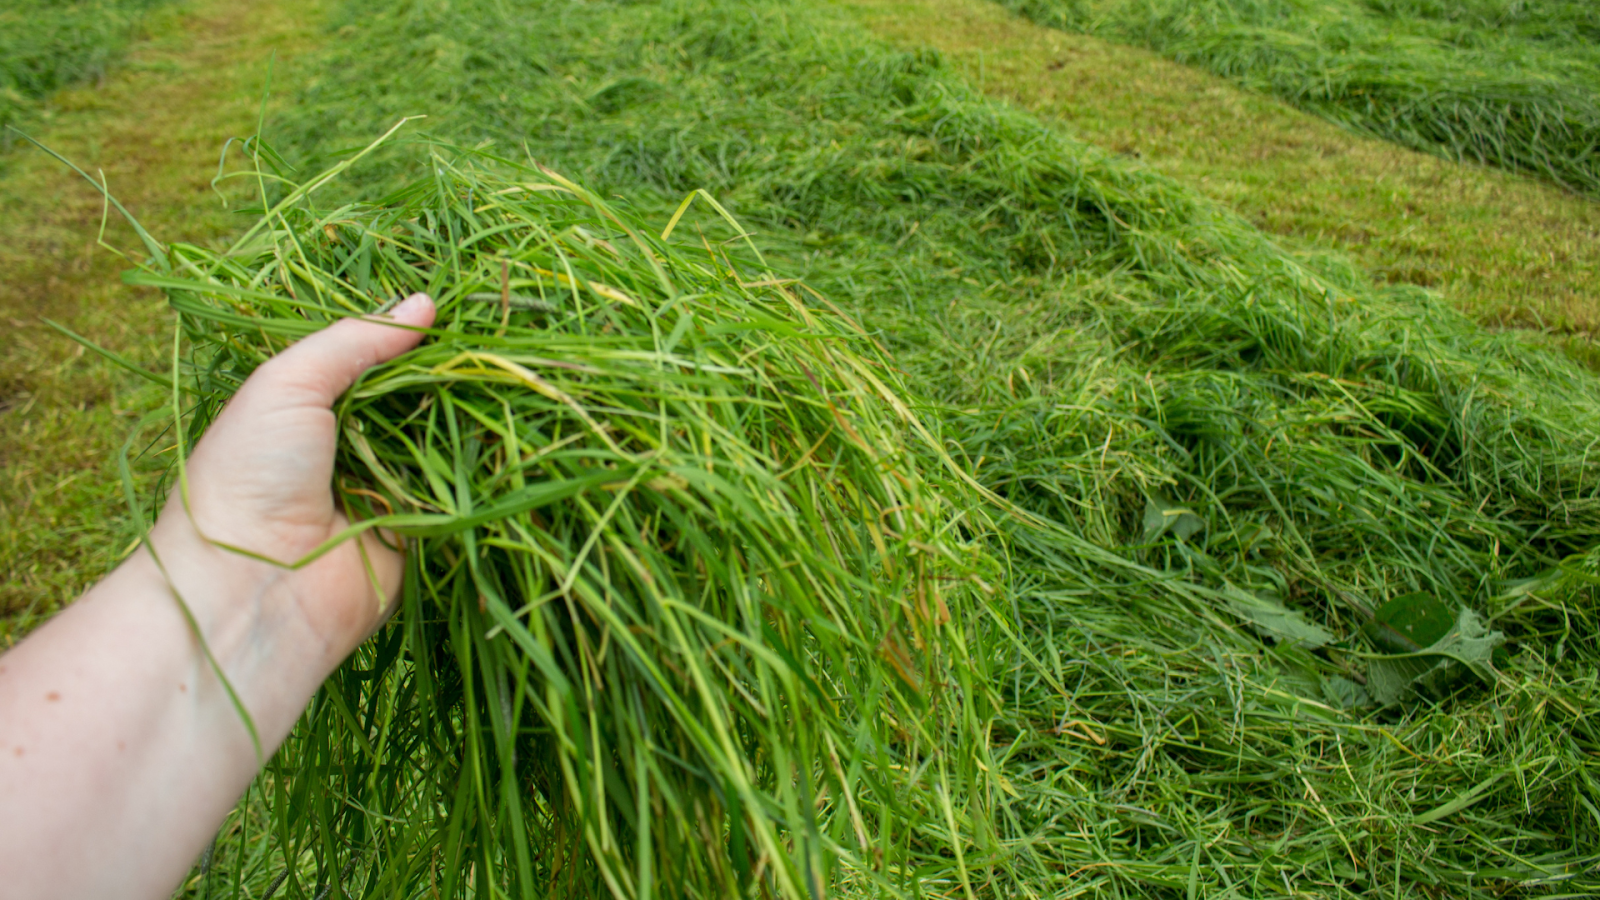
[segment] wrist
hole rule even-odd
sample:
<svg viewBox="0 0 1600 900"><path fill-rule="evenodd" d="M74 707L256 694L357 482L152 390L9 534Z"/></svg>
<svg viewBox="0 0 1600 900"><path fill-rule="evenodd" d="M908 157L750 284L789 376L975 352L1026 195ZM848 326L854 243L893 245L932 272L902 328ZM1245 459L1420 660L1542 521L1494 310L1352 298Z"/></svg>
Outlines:
<svg viewBox="0 0 1600 900"><path fill-rule="evenodd" d="M294 612L299 609L291 570L245 556L211 543L177 510L169 508L149 534L149 546L142 546L96 589L147 607L145 614L169 628L181 628L191 657L184 662L196 682L194 700L215 708L225 719L239 718L212 665L213 660L255 723L265 746L273 746L298 716L308 698L344 655L342 650L314 631Z"/></svg>

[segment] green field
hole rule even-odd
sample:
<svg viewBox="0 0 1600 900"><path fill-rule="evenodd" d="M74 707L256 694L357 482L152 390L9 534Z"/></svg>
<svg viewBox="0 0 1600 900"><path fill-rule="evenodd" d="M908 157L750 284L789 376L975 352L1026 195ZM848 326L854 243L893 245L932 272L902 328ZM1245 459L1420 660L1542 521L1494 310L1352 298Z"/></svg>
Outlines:
<svg viewBox="0 0 1600 900"><path fill-rule="evenodd" d="M0 430L0 463L3 467L0 605L4 646L74 597L125 553L134 534L127 530L114 456L140 413L160 398L83 352L41 321L47 316L139 359L155 360L168 326L165 300L153 292L130 292L120 281L127 260L96 246L104 205L97 193L43 154L17 150L5 155L0 200L8 214L0 219L0 321L9 329L0 344L0 407L6 411ZM236 230L239 222L209 189L221 143L254 127L269 61L276 55L278 78L292 77L294 55L303 49L318 15L313 4L275 4L270 14L227 6L209 7L146 21L152 34L103 86L87 84L61 90L38 110L39 135L105 179L159 233L203 241ZM132 233L112 222L105 238L112 247L135 248Z"/></svg>
<svg viewBox="0 0 1600 900"><path fill-rule="evenodd" d="M5 125L22 123L38 106L39 102L60 89L87 81L103 80L120 59L129 41L136 37L150 12L165 4L166 0L89 0L85 2L52 2L48 0L16 0L0 11L0 148L10 147L11 137L3 132Z"/></svg>
<svg viewBox="0 0 1600 900"><path fill-rule="evenodd" d="M1520 0L1201 0L1006 0L1013 9L1048 24L1149 47L1182 62L1200 66L1250 88L1270 93L1339 123L1430 152L1536 173L1574 191L1600 195L1600 103L1600 34L1592 6L1582 2L1525 3Z"/></svg>
<svg viewBox="0 0 1600 900"><path fill-rule="evenodd" d="M443 166L478 167L495 187L539 177L534 160L583 183L655 234L692 190L706 189L748 230L773 273L802 282L862 324L861 354L888 353L884 375L931 432L907 460L949 504L947 530L980 590L950 588L953 689L913 742L859 755L848 776L812 759L834 799L817 798L816 835L795 840L833 860L831 892L849 896L1584 896L1600 890L1600 734L1596 730L1596 581L1600 558L1600 393L1593 373L1512 333L1494 333L1420 286L1372 276L1312 234L1281 240L1205 192L1001 99L937 52L873 38L848 9L821 4L676 0L662 4L371 0L329 5L321 40L290 44L264 134L286 178L303 181L414 113L428 114L316 197L316 210L382 198L418 178L393 216L360 208L341 215L445 229L466 193ZM519 807L460 723L497 714L480 694L418 689L417 671L458 671L420 642L424 623L461 621L437 647L475 647L490 625L475 603L426 593L332 681L182 896L284 896L531 896L609 893L546 778ZM30 160L4 186L22 210L76 204L77 218L19 229L4 257L5 309L26 339L3 358L7 643L111 563L131 538L107 459L160 392L80 357L20 316L55 315L151 368L161 359L160 297L105 288L119 264L99 261L64 280L51 272L75 220L91 241L99 204ZM194 65L212 47L171 37L177 75L139 72L117 98L184 88L228 111L205 164L133 174L158 237L216 250L250 223L204 191L223 139L247 136L266 34L292 32L289 12L266 28L219 1L190 12L212 32L231 26L256 61ZM716 893L722 835L652 834L618 812L616 860L673 875L656 892ZM758 265L720 217L694 207L659 256L706 252L743 271ZM61 146L114 159L117 148L88 149L118 108L81 89L56 100ZM144 433L136 478L151 492L171 450L158 425ZM574 856L514 863L520 835L532 832ZM1369 13L1433 37L1440 15ZM445 542L425 571L442 582L462 545ZM772 808L761 822L798 836L793 808ZM841 721L876 722L876 711L851 708ZM1407 623L1423 625L1424 644L1395 633ZM461 683L492 683L483 661Z"/></svg>

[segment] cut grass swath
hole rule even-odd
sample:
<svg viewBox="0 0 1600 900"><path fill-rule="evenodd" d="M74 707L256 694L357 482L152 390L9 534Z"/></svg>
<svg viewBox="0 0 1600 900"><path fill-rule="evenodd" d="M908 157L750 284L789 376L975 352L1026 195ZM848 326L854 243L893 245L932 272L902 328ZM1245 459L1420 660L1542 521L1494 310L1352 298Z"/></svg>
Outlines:
<svg viewBox="0 0 1600 900"><path fill-rule="evenodd" d="M357 30L275 132L298 164L310 150L362 146L401 115L427 109L429 127L468 145L499 137L650 209L651 233L699 186L761 232L768 259L844 305L890 349L934 431L984 486L1059 527L1008 530L1004 577L988 577L1022 640L1001 640L999 617L960 616L978 675L959 692L987 731L988 753L955 728L939 757L893 770L903 820L885 827L879 804L854 795L865 833L901 856L895 873L927 895L1151 897L1201 896L1482 897L1577 895L1597 889L1595 662L1596 409L1593 377L1471 325L1416 290L1378 290L1334 260L1293 255L1189 191L1127 166L974 92L929 55L888 52L822 10L775 3L692 0L646 5L458 0L450 8L350 3L343 15ZM288 857L304 897L338 885L348 894L385 896L452 866L459 895L483 885L485 831L438 803L437 745L416 679L372 680L405 656L406 636L387 631L334 678L266 780L273 841L219 843L226 865L253 865L244 896L259 899ZM1375 660L1362 612L1417 592L1478 613L1508 640L1495 682L1468 677L1381 710L1362 706L1356 683ZM431 173L428 156L374 156L340 184L370 198L397 172ZM860 847L850 806L831 791L817 809L820 833L846 848ZM585 100L624 79L648 77L663 86L606 115ZM674 229L672 242L691 248L718 223L697 205ZM849 867L832 883L836 896L872 892ZM492 263L474 293L499 295L502 275ZM558 292L518 283L513 296L553 302ZM943 772L949 791L914 789ZM499 328L497 304L472 303Z"/></svg>
<svg viewBox="0 0 1600 900"><path fill-rule="evenodd" d="M166 289L190 342L200 425L256 366L297 335L419 289L436 297L440 317L422 347L368 373L341 400L337 496L354 518L385 525L409 548L403 606L365 664L331 681L316 703L337 713L288 742L272 766L284 823L321 809L323 838L338 833L372 855L364 877L383 896L434 883L444 897L494 889L506 896L824 896L835 856L847 848L865 879L903 884L908 794L951 795L953 772L933 755L970 744L962 758L982 762L985 745L955 684L970 682L957 616L981 616L951 509L919 472L906 444L909 421L888 369L847 321L707 242L668 243L559 175L529 170L501 178L434 158L435 175L376 204L316 212L303 203L277 205L247 249L223 253L174 244L169 276L144 276ZM326 846L329 872L359 851ZM540 304L480 302L515 293Z"/></svg>
<svg viewBox="0 0 1600 900"><path fill-rule="evenodd" d="M1600 195L1600 104L1596 100L1599 61L1593 4L1572 0L1532 4L1494 0L1478 3L1436 3L1429 0L1201 0L1000 0L1005 5L1041 23L1143 46L1285 100L1354 130L1368 132L1424 152L1535 174L1577 192Z"/></svg>

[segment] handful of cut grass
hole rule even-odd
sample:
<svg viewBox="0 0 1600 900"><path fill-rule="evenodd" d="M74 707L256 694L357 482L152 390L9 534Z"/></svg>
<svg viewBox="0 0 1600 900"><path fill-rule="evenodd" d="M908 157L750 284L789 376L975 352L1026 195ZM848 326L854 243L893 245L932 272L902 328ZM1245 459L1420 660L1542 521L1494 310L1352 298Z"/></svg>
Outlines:
<svg viewBox="0 0 1600 900"><path fill-rule="evenodd" d="M950 512L918 471L906 443L915 424L873 348L844 318L765 272L751 272L704 238L658 236L562 177L526 169L505 177L436 160L435 176L378 203L317 212L297 190L228 253L177 244L164 254L166 272L133 276L166 289L187 336L202 420L259 364L297 337L419 289L437 298L438 322L418 349L368 372L336 406L341 432L335 490L353 520L376 520L405 540L408 564L400 613L329 682L262 780L282 877L307 897L324 888L364 896L508 896L822 896L839 853L852 855L854 876L890 889L914 877L900 861L913 846L928 850L922 819L953 829L942 749L977 726L957 713L961 631L952 622L969 590ZM946 797L944 814L913 809L918 795Z"/></svg>

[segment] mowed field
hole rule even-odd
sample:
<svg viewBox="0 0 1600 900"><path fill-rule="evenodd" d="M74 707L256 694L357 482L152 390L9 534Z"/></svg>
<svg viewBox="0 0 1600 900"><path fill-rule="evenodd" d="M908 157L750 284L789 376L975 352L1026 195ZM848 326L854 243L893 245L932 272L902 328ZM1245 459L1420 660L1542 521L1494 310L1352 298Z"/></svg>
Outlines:
<svg viewBox="0 0 1600 900"><path fill-rule="evenodd" d="M5 580L0 602L7 616L8 642L77 594L123 555L135 535L121 531L126 511L115 462L116 452L157 395L80 349L43 322L48 318L152 365L171 329L161 296L125 287L119 277L138 241L124 223L103 219L104 201L88 183L11 134L0 171L6 245L0 252L0 302L9 336L0 348L0 383L3 388L6 533L0 551ZM272 15L226 4L183 6L151 4L132 31L133 51L96 85L71 82L12 121L99 177L155 230L198 240L230 234L238 221L210 186L222 140L252 132L273 56L279 78L292 78L293 58L317 34L315 5L280 5ZM115 252L98 244L106 220L105 241ZM61 53L68 64L82 54Z"/></svg>
<svg viewBox="0 0 1600 900"><path fill-rule="evenodd" d="M1596 731L1596 566L1600 559L1600 405L1592 334L1600 317L1600 201L1542 171L1510 171L1398 144L1151 52L1049 27L1064 21L977 0L865 0L800 6L691 0L654 6L476 2L249 5L200 0L138 7L107 59L17 102L11 121L103 182L158 238L220 249L260 212L225 145L263 131L291 179L306 179L410 115L428 115L330 188L321 204L377 199L469 148L549 165L662 226L689 192L703 187L748 228L775 272L803 282L863 324L963 477L940 487L986 516L1013 507L1033 516L971 541L988 588L958 629L995 695L982 723L955 726L949 745L983 747L929 787L885 768L870 823L905 821L910 836L882 840L898 867L875 882L853 853L861 822L818 800L840 891L1047 896L1583 896L1600 889L1600 735ZM161 421L163 390L85 351L42 320L49 318L156 374L170 366L173 322L162 294L120 281L144 251L89 183L16 141L0 158L0 323L0 484L0 648L46 619L135 546L124 494L157 497L176 443ZM263 790L232 819L183 896L423 896L441 882L462 897L555 891L491 874L510 857L508 809L451 807L472 774L448 753L336 766L374 751L362 724L320 702L262 784L333 785L317 801ZM1404 615L1447 619L1435 645L1396 645L1384 630ZM399 703L392 722L466 713ZM528 812L530 831L557 842L556 815ZM352 708L383 691L343 675ZM701 235L726 238L716 218L690 218ZM426 838L468 828L476 842ZM561 891L606 894L599 880Z"/></svg>
<svg viewBox="0 0 1600 900"><path fill-rule="evenodd" d="M1223 77L1168 61L1153 52L1044 26L993 3L932 0L873 2L856 4L866 25L905 46L936 46L984 89L1038 112L1075 135L1188 184L1232 208L1265 231L1299 244L1347 253L1375 279L1435 289L1478 320L1495 327L1524 328L1555 339L1580 358L1592 358L1600 280L1600 207L1591 196L1472 162L1466 164L1350 130L1266 94L1239 89Z"/></svg>

